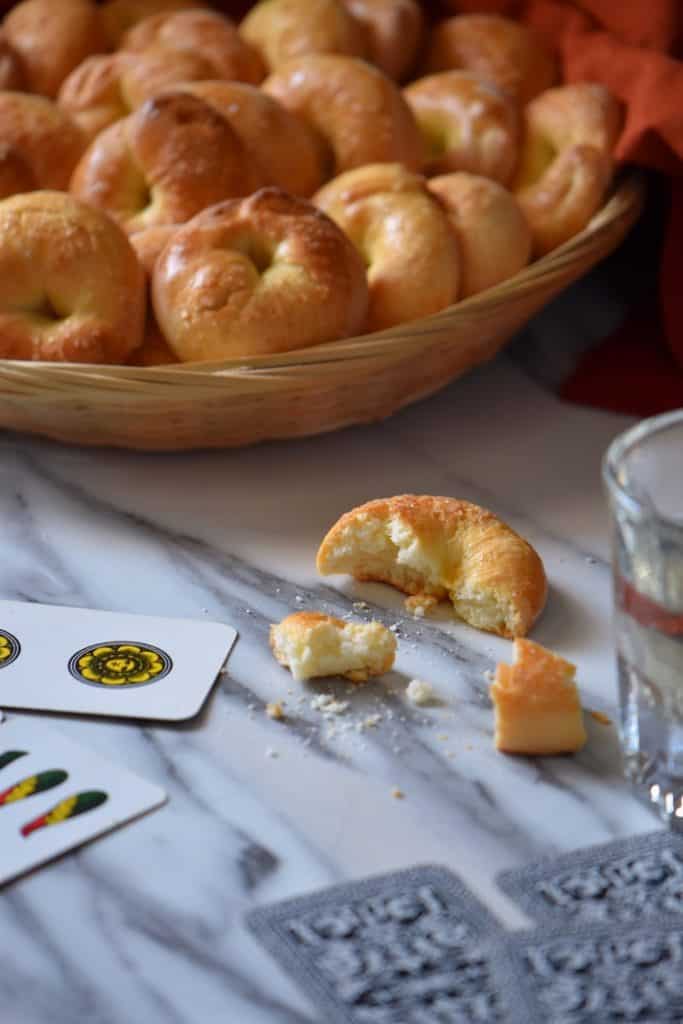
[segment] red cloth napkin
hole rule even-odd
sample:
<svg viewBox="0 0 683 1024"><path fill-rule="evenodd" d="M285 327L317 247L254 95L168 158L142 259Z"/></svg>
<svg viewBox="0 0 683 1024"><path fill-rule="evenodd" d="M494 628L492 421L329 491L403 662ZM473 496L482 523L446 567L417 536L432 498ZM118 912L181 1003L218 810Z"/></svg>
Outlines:
<svg viewBox="0 0 683 1024"><path fill-rule="evenodd" d="M455 0L444 4L453 13L480 12L499 13L515 17L536 29L559 55L566 81L590 80L603 82L625 105L625 123L616 154L619 161L659 170L670 193L668 224L660 257L659 292L633 309L619 330L582 358L562 392L572 400L643 416L683 405L683 62L683 2L677 0Z"/></svg>

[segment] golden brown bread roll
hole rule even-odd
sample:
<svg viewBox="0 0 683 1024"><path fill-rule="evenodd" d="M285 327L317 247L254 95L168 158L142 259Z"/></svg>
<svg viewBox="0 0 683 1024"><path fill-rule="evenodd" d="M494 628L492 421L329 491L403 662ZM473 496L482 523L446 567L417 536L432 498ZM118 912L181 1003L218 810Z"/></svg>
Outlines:
<svg viewBox="0 0 683 1024"><path fill-rule="evenodd" d="M423 152L421 136L413 115L396 85L379 70L356 58L332 55L311 55L291 60L267 78L262 88L286 107L307 120L326 141L330 149L334 173L375 162L399 162L414 170L421 168Z"/></svg>
<svg viewBox="0 0 683 1024"><path fill-rule="evenodd" d="M23 192L33 188L66 189L71 175L85 148L86 141L81 132L68 115L53 102L45 97L12 92L0 92L0 119L2 144L12 155L8 158L15 168L22 164L30 177L24 177L24 171L20 172L19 182L24 181Z"/></svg>
<svg viewBox="0 0 683 1024"><path fill-rule="evenodd" d="M37 188L37 184L29 163L18 150L0 142L0 199L20 193L29 192Z"/></svg>
<svg viewBox="0 0 683 1024"><path fill-rule="evenodd" d="M37 191L0 201L0 358L76 362L121 363L141 342L144 318L144 272L124 233L107 216L63 192Z"/></svg>
<svg viewBox="0 0 683 1024"><path fill-rule="evenodd" d="M424 138L427 155L424 172L429 175L461 170L483 175L505 184L510 180L517 162L520 130L520 121L517 106L508 95L492 83L471 72L455 70L431 75L416 81L404 89L404 95L413 112Z"/></svg>
<svg viewBox="0 0 683 1024"><path fill-rule="evenodd" d="M372 580L387 583L410 595L424 595L451 602L456 615L475 627L504 636L524 636L544 607L547 587L544 569L540 557L530 545L491 512L469 502L446 497L401 495L395 497L371 501L343 515L326 535L318 551L317 566L320 574L347 573L359 580Z"/></svg>
<svg viewBox="0 0 683 1024"><path fill-rule="evenodd" d="M209 103L216 111L227 119L258 166L263 170L266 181L296 195L309 196L324 182L327 162L325 144L308 124L261 90L246 83L209 81L183 85L183 89Z"/></svg>
<svg viewBox="0 0 683 1024"><path fill-rule="evenodd" d="M168 344L160 329L155 317L150 294L152 276L158 257L169 240L180 225L160 225L145 229L129 236L129 240L145 272L146 278L146 288L148 297L145 329L142 344L132 354L127 361L128 365L145 366L171 365L180 361Z"/></svg>
<svg viewBox="0 0 683 1024"><path fill-rule="evenodd" d="M530 103L524 111L525 129L519 167L512 186L531 228L536 254L542 255L566 241L584 228L601 205L612 174L614 150L621 126L621 109L619 103L603 85L591 83L576 83L547 90Z"/></svg>
<svg viewBox="0 0 683 1024"><path fill-rule="evenodd" d="M402 81L414 65L422 38L424 25L421 7L415 0L343 0L350 12L365 29L368 49L367 59L395 81Z"/></svg>
<svg viewBox="0 0 683 1024"><path fill-rule="evenodd" d="M176 84L213 77L213 68L199 56L189 52L178 51L170 61L168 51L159 48L144 51L140 54L122 52L88 58L71 73L63 83L58 96L58 102L72 117L90 140L106 127L129 114L158 93Z"/></svg>
<svg viewBox="0 0 683 1024"><path fill-rule="evenodd" d="M427 191L426 180L396 164L370 165L344 173L324 186L313 198L314 203L335 220L357 247L366 265L370 298L366 330L375 331L432 314L457 301L460 275L460 260L456 239L441 205Z"/></svg>
<svg viewBox="0 0 683 1024"><path fill-rule="evenodd" d="M227 197L249 194L263 182L262 173L256 167L228 122L199 98L183 92L160 95L149 100L133 114L110 126L93 140L75 170L70 187L73 194L109 213L130 233L159 224L182 223L206 207Z"/></svg>
<svg viewBox="0 0 683 1024"><path fill-rule="evenodd" d="M431 73L455 69L470 70L491 81L506 91L523 106L558 80L558 70L555 58L549 53L540 39L527 27L508 18L491 14L464 14L443 20L434 27L430 40L425 63L425 71Z"/></svg>
<svg viewBox="0 0 683 1024"><path fill-rule="evenodd" d="M152 47L161 47L174 51L188 51L199 55L213 67L215 79L235 80L258 84L265 76L265 69L259 55L239 34L234 24L227 18L214 11L201 9L156 14L138 23L124 37L122 46L125 50L138 53Z"/></svg>
<svg viewBox="0 0 683 1024"><path fill-rule="evenodd" d="M531 253L531 231L514 195L493 180L464 172L459 172L431 178L428 183L429 190L436 195L443 205L457 236L461 258L461 276L460 295L462 299L491 287L511 277L528 264Z"/></svg>
<svg viewBox="0 0 683 1024"><path fill-rule="evenodd" d="M307 0L263 0L254 6L241 22L239 29L241 35L260 55L266 68L273 70L291 59L310 54L341 54L364 57L367 52L367 42L364 29L340 0L316 0L315 4Z"/></svg>
<svg viewBox="0 0 683 1024"><path fill-rule="evenodd" d="M54 99L62 82L73 69L89 56L108 49L98 9L86 0L23 0L6 15L3 24L3 33L7 41L20 58L29 90Z"/></svg>
<svg viewBox="0 0 683 1024"><path fill-rule="evenodd" d="M303 611L288 616L279 623L270 625L269 642L276 660L290 670L294 679L301 680L336 675L343 676L356 684L388 672L393 666L397 644L393 633L379 622L361 623L348 622L319 612Z"/></svg>
<svg viewBox="0 0 683 1024"><path fill-rule="evenodd" d="M21 91L25 89L26 85L25 77L20 58L0 31L0 90L8 90Z"/></svg>
<svg viewBox="0 0 683 1024"><path fill-rule="evenodd" d="M205 8L207 4L199 0L108 0L101 6L101 17L104 30L109 44L108 48L115 49L120 45L126 33L141 21L155 14L174 12L191 8Z"/></svg>
<svg viewBox="0 0 683 1024"><path fill-rule="evenodd" d="M333 340L355 333L364 321L368 303L364 268L352 245L334 223L307 202L274 188L264 188L245 200L224 202L205 211L174 233L155 266L152 290L154 307L160 327L176 354L184 361L207 360L281 352Z"/></svg>

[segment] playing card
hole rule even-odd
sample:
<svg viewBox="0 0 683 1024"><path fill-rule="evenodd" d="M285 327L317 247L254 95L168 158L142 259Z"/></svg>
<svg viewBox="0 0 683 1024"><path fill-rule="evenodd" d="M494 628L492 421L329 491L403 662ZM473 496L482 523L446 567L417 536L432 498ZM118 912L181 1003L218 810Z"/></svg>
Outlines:
<svg viewBox="0 0 683 1024"><path fill-rule="evenodd" d="M226 659L238 634L232 627L221 623L151 617L15 602L0 602L0 707L125 717L184 720L198 713Z"/></svg>
<svg viewBox="0 0 683 1024"><path fill-rule="evenodd" d="M257 909L248 916L248 924L258 938L323 1010L326 1021L340 1024L468 1024L475 1022L497 1023L506 1020L490 972L489 942L498 926L492 917L455 876L440 867L426 866L353 882Z"/></svg>
<svg viewBox="0 0 683 1024"><path fill-rule="evenodd" d="M540 928L514 935L500 944L493 970L502 991L516 995L506 1001L507 1020L512 1024L622 1024L638 1021L642 1024L679 1024L683 1019L683 921L679 918L662 918L649 921L646 929L640 921L627 925L587 925L574 929L566 927L549 931Z"/></svg>
<svg viewBox="0 0 683 1024"><path fill-rule="evenodd" d="M163 790L73 742L41 721L10 718L0 726L0 885L35 867L164 803L166 797Z"/></svg>
<svg viewBox="0 0 683 1024"><path fill-rule="evenodd" d="M534 921L559 925L569 922L616 922L638 920L650 915L683 914L683 837L664 831L646 834L575 851L502 873L496 880L505 893L518 903Z"/></svg>

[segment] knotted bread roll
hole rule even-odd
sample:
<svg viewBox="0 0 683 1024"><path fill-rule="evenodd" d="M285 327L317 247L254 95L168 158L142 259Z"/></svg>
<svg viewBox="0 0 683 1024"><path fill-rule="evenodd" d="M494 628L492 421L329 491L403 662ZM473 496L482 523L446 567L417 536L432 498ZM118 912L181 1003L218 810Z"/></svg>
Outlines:
<svg viewBox="0 0 683 1024"><path fill-rule="evenodd" d="M510 94L513 99L524 105L540 93L555 84L559 75L556 61L533 31L518 22L498 15L476 14L463 14L438 22L430 37L424 72L431 73L457 69L470 70L491 81Z"/></svg>
<svg viewBox="0 0 683 1024"><path fill-rule="evenodd" d="M350 12L365 29L368 49L367 59L395 81L402 81L410 71L415 63L422 38L424 25L421 7L415 0L343 0Z"/></svg>
<svg viewBox="0 0 683 1024"><path fill-rule="evenodd" d="M343 515L325 536L317 554L317 568L322 575L348 573L357 579L385 582L414 597L450 601L456 614L466 622L480 629L511 637L526 635L543 608L548 587L541 558L528 543L491 512L469 502L446 497L401 495L395 497L371 501Z"/></svg>
<svg viewBox="0 0 683 1024"><path fill-rule="evenodd" d="M366 264L370 299L366 330L375 331L433 314L457 300L459 287L460 261L456 239L441 205L428 193L426 179L409 171L400 164L376 164L346 172L325 185L313 198L314 203L334 220L355 244Z"/></svg>
<svg viewBox="0 0 683 1024"><path fill-rule="evenodd" d="M396 85L378 69L356 58L331 55L310 55L288 61L266 79L262 88L290 110L307 120L329 145L334 174L374 162L400 162L412 169L419 169L422 163L423 147L419 130L411 111Z"/></svg>
<svg viewBox="0 0 683 1024"><path fill-rule="evenodd" d="M619 103L602 84L576 83L548 90L537 97L525 108L525 132L519 167L512 187L531 228L536 256L547 253L582 230L602 204L613 171L613 153L621 126L621 109Z"/></svg>
<svg viewBox="0 0 683 1024"><path fill-rule="evenodd" d="M37 191L0 201L0 358L99 363L121 363L141 343L145 311L144 272L124 233L107 216L63 192Z"/></svg>
<svg viewBox="0 0 683 1024"><path fill-rule="evenodd" d="M263 0L253 7L241 22L239 29L241 35L260 55L266 67L273 70L291 59L310 54L341 54L366 57L368 45L364 29L340 0L316 0L315 4L307 0Z"/></svg>
<svg viewBox="0 0 683 1024"><path fill-rule="evenodd" d="M0 138L3 149L4 174L0 194L7 196L18 191L29 191L33 189L66 189L73 171L85 149L86 139L68 114L47 98L16 92L0 92Z"/></svg>
<svg viewBox="0 0 683 1024"><path fill-rule="evenodd" d="M265 76L265 68L258 54L239 34L235 25L227 18L214 11L203 9L162 12L140 21L125 35L122 44L124 50L139 53L150 48L162 47L174 52L187 51L199 55L212 66L215 78L219 79L243 81L257 85Z"/></svg>
<svg viewBox="0 0 683 1024"><path fill-rule="evenodd" d="M67 75L90 55L107 50L107 43L98 8L87 0L23 0L7 14L3 22L3 35L13 50L19 55L27 85L30 91L54 98Z"/></svg>
<svg viewBox="0 0 683 1024"><path fill-rule="evenodd" d="M506 184L514 172L518 157L520 122L517 106L507 94L491 82L473 73L455 70L427 76L409 85L403 93L417 121L425 141L427 153L425 171L428 175L458 171L480 174Z"/></svg>
<svg viewBox="0 0 683 1024"><path fill-rule="evenodd" d="M161 330L180 360L213 360L288 351L338 339L358 332L364 321L368 304L364 267L352 244L331 220L307 202L274 188L264 188L246 199L224 202L206 210L174 233L155 265L152 290L154 307Z"/></svg>
<svg viewBox="0 0 683 1024"><path fill-rule="evenodd" d="M101 19L110 50L119 47L126 33L141 21L156 14L175 12L191 8L206 8L206 4L200 0L106 0L101 9Z"/></svg>
<svg viewBox="0 0 683 1024"><path fill-rule="evenodd" d="M247 195L263 183L263 174L255 165L229 123L210 106L195 96L181 92L160 95L148 101L133 114L112 125L93 140L76 168L71 183L71 193L109 213L129 234L158 224L182 223L203 209L227 197Z"/></svg>

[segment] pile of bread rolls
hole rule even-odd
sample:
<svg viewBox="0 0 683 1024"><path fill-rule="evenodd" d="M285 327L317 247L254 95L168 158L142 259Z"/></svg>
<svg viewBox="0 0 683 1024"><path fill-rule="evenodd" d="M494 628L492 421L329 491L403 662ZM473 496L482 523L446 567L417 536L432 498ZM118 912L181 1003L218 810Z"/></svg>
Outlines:
<svg viewBox="0 0 683 1024"><path fill-rule="evenodd" d="M525 26L499 16L455 14L428 25L417 0L262 0L239 22L190 0L25 0L8 11L0 30L0 358L151 365L274 354L395 326L431 314L508 278L582 229L602 204L610 182L621 115L617 101L598 83L560 85L556 59Z"/></svg>

